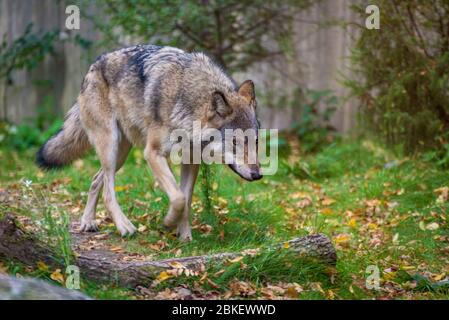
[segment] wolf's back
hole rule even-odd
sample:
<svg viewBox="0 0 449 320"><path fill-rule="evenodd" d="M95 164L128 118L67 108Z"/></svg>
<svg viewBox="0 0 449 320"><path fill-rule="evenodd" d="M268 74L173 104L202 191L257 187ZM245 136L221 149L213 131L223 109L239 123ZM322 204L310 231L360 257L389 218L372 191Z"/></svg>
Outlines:
<svg viewBox="0 0 449 320"><path fill-rule="evenodd" d="M39 150L36 155L36 162L38 166L44 169L54 169L62 167L83 156L91 147L87 136L81 124L79 108L78 104L75 104L69 111L65 119L63 127L60 131L49 139Z"/></svg>

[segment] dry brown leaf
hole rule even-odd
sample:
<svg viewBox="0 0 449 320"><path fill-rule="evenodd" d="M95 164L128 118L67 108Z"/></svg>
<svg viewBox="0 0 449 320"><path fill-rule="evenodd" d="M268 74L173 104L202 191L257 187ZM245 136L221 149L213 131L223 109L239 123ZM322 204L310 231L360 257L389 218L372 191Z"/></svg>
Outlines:
<svg viewBox="0 0 449 320"><path fill-rule="evenodd" d="M50 276L51 279L58 282L62 284L64 284L65 281L64 276L61 272L61 269L56 269Z"/></svg>
<svg viewBox="0 0 449 320"><path fill-rule="evenodd" d="M232 264L234 263L241 262L239 261L243 260L244 257L243 256L239 256L233 259L228 259L228 262Z"/></svg>
<svg viewBox="0 0 449 320"><path fill-rule="evenodd" d="M326 197L326 198L322 200L322 205L327 206L331 205L336 202L336 200L329 198Z"/></svg>

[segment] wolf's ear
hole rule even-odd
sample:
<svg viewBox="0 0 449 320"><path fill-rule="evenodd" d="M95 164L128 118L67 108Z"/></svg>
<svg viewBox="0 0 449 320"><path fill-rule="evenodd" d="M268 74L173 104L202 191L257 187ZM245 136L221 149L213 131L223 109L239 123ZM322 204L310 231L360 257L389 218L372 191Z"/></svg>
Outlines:
<svg viewBox="0 0 449 320"><path fill-rule="evenodd" d="M232 108L228 103L223 93L218 91L217 91L213 93L212 104L212 110L216 115L217 113L220 117L224 118L231 114L233 110L232 109Z"/></svg>
<svg viewBox="0 0 449 320"><path fill-rule="evenodd" d="M255 91L254 84L252 80L245 80L240 86L238 90L238 94L246 100L248 104L251 104L255 99Z"/></svg>

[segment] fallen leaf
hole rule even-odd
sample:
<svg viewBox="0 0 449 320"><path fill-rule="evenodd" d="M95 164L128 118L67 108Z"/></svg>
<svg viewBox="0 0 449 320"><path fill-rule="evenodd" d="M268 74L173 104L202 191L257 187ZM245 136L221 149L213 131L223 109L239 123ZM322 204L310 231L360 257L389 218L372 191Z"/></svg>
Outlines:
<svg viewBox="0 0 449 320"><path fill-rule="evenodd" d="M351 218L348 222L347 225L353 228L355 228L357 224L357 223L355 218Z"/></svg>
<svg viewBox="0 0 449 320"><path fill-rule="evenodd" d="M142 224L140 224L137 230L142 233L147 230L147 226L146 226Z"/></svg>
<svg viewBox="0 0 449 320"><path fill-rule="evenodd" d="M228 262L232 264L232 263L236 263L241 261L244 257L242 256L238 256L240 257L237 257L233 259L229 259Z"/></svg>
<svg viewBox="0 0 449 320"><path fill-rule="evenodd" d="M380 206L381 202L381 201L377 199L373 199L371 200L367 200L365 201L365 205L368 207L376 207Z"/></svg>
<svg viewBox="0 0 449 320"><path fill-rule="evenodd" d="M429 223L426 227L427 230L437 230L439 228L439 224L435 222L431 223Z"/></svg>
<svg viewBox="0 0 449 320"><path fill-rule="evenodd" d="M332 215L334 212L335 211L330 208L322 208L320 212L325 215Z"/></svg>
<svg viewBox="0 0 449 320"><path fill-rule="evenodd" d="M261 249L245 249L247 250L243 250L242 253L244 255L248 255L252 257L253 257L259 254L260 250Z"/></svg>
<svg viewBox="0 0 449 320"><path fill-rule="evenodd" d="M324 198L326 199L322 200L322 205L327 206L328 206L336 202L336 200L329 198Z"/></svg>
<svg viewBox="0 0 449 320"><path fill-rule="evenodd" d="M185 266L179 262L175 261L171 261L173 262L169 262L169 265L174 268L176 269L180 269L185 268Z"/></svg>
<svg viewBox="0 0 449 320"><path fill-rule="evenodd" d="M63 274L62 274L60 269L56 269L50 276L51 279L58 282L62 284L64 284L65 280Z"/></svg>
<svg viewBox="0 0 449 320"><path fill-rule="evenodd" d="M49 266L44 263L45 262L40 261L38 262L37 263L37 267L40 271L47 272L49 271Z"/></svg>
<svg viewBox="0 0 449 320"><path fill-rule="evenodd" d="M119 246L116 246L111 248L110 247L110 251L117 252L122 252L123 250L123 248Z"/></svg>
<svg viewBox="0 0 449 320"><path fill-rule="evenodd" d="M170 274L165 271L162 271L157 277L156 279L161 282L166 280L174 276Z"/></svg>
<svg viewBox="0 0 449 320"><path fill-rule="evenodd" d="M339 234L334 237L334 240L336 244L340 244L348 242L350 240L350 236L347 234Z"/></svg>
<svg viewBox="0 0 449 320"><path fill-rule="evenodd" d="M426 227L424 221L420 221L418 225L421 230L424 231L426 230Z"/></svg>
<svg viewBox="0 0 449 320"><path fill-rule="evenodd" d="M218 285L208 278L207 277L207 281L210 286L215 289L218 289L219 287Z"/></svg>
<svg viewBox="0 0 449 320"><path fill-rule="evenodd" d="M373 223L369 223L368 226L368 228L372 230L376 230L378 228L377 224Z"/></svg>
<svg viewBox="0 0 449 320"><path fill-rule="evenodd" d="M117 192L120 192L125 191L131 188L133 186L129 185L125 185L123 186L115 186L114 190Z"/></svg>
<svg viewBox="0 0 449 320"><path fill-rule="evenodd" d="M307 196L307 197L297 202L296 205L298 208L302 208L301 209L311 205L313 203L311 197Z"/></svg>
<svg viewBox="0 0 449 320"><path fill-rule="evenodd" d="M210 225L206 224L201 224L199 227L199 231L204 234L206 234L206 235L211 233L213 229L214 228Z"/></svg>

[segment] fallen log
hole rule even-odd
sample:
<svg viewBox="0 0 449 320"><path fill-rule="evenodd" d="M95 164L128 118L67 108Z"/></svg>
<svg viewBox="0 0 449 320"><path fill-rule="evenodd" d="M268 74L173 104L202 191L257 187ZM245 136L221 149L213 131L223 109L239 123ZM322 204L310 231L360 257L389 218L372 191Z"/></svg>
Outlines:
<svg viewBox="0 0 449 320"><path fill-rule="evenodd" d="M149 284L164 271L172 270L176 266L191 270L197 270L206 264L233 259L245 253L223 253L208 255L166 259L155 261L129 261L123 258L123 254L100 249L86 250L75 250L76 255L74 264L79 267L82 279L86 279L103 282L113 282L120 286L131 287ZM40 261L55 268L63 268L61 260L55 257L54 251L47 245L38 240L31 234L22 229L17 223L13 215L7 214L0 222L0 254L7 258L14 259L30 266L34 266ZM329 238L322 234L316 234L293 239L268 249L275 250L280 247L290 249L301 257L313 258L329 264L336 264L336 252ZM77 244L89 235L72 232L73 247L77 249Z"/></svg>

